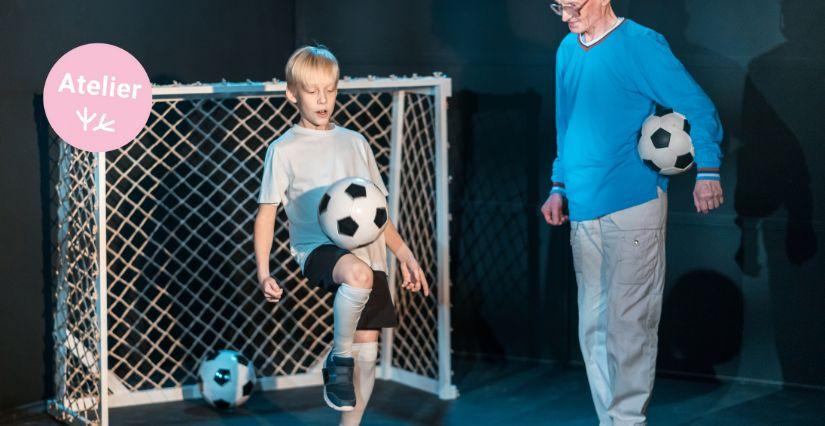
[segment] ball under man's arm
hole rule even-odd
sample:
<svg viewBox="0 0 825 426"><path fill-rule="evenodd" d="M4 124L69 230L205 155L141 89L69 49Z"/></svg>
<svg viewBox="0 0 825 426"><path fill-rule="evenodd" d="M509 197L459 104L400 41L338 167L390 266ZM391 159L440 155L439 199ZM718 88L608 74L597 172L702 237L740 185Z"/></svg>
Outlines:
<svg viewBox="0 0 825 426"><path fill-rule="evenodd" d="M637 89L660 105L672 108L686 116L691 126L691 138L696 151L697 179L693 194L695 207L698 212L706 213L720 206L724 201L720 178L722 127L717 111L711 100L672 52L664 37L657 33L650 32L633 45L631 51L632 67L636 75L634 79Z"/></svg>

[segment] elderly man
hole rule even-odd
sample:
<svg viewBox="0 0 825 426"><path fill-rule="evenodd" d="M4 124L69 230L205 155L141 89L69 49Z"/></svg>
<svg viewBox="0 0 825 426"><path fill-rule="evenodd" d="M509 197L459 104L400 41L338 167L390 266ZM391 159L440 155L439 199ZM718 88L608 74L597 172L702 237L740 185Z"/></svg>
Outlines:
<svg viewBox="0 0 825 426"><path fill-rule="evenodd" d="M667 179L647 167L637 155L636 145L642 123L660 104L684 114L690 122L698 169L693 197L697 212L707 213L724 202L719 178L721 127L714 105L672 53L663 36L630 20L616 17L609 0L581 0L551 3L552 10L564 20L570 31L557 50L556 88L557 157L553 165L553 188L541 211L548 223L555 226L571 220L571 242L578 288L579 340L594 404L601 425L644 425L654 380L665 268L665 234L667 199ZM569 203L569 217L564 204Z"/></svg>

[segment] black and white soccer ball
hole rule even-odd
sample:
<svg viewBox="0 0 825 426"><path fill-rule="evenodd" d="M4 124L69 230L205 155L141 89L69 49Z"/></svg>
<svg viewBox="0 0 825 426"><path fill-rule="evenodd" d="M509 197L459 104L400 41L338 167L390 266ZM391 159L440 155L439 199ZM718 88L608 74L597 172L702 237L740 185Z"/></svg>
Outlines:
<svg viewBox="0 0 825 426"><path fill-rule="evenodd" d="M324 233L338 246L349 250L366 245L376 240L383 231L388 221L387 201L384 195L374 183L362 178L351 177L340 180L329 187L321 199L318 210L318 219Z"/></svg>
<svg viewBox="0 0 825 426"><path fill-rule="evenodd" d="M233 350L212 350L206 354L199 365L197 379L199 392L207 402L218 409L226 409L240 406L248 400L255 386L256 378L253 365L248 358Z"/></svg>
<svg viewBox="0 0 825 426"><path fill-rule="evenodd" d="M646 119L643 125L638 145L638 151L643 162L655 171L663 175L674 175L679 174L693 167L695 153L690 134L690 125L685 116L668 108L659 109L652 115Z"/></svg>

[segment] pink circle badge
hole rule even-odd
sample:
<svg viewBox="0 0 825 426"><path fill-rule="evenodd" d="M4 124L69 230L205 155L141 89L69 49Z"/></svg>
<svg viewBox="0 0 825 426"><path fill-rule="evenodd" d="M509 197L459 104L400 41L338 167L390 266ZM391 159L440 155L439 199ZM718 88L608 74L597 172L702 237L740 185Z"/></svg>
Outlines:
<svg viewBox="0 0 825 426"><path fill-rule="evenodd" d="M83 45L69 51L58 60L49 72L44 88L44 107L49 122L57 135L74 147L93 152L103 152L120 148L135 138L147 122L151 108L152 88L146 72L139 62L125 50L109 44L96 43Z"/></svg>

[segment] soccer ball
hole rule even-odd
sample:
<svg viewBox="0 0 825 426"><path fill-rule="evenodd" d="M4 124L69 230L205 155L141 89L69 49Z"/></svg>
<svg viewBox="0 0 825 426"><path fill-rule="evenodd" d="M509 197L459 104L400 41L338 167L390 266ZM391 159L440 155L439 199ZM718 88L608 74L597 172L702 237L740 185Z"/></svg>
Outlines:
<svg viewBox="0 0 825 426"><path fill-rule="evenodd" d="M239 406L246 402L254 389L256 378L253 365L246 357L236 351L228 350L222 350L218 351L212 350L204 357L199 366L197 378L198 388L204 399L213 406L220 409L226 409Z"/></svg>
<svg viewBox="0 0 825 426"><path fill-rule="evenodd" d="M386 199L383 194L374 183L365 179L352 177L340 180L329 187L319 203L318 214L318 219L324 233L338 246L349 250L369 244L377 239L388 222L388 216Z"/></svg>
<svg viewBox="0 0 825 426"><path fill-rule="evenodd" d="M664 175L675 175L690 169L694 163L694 149L690 135L690 125L685 116L669 108L657 110L654 114L647 118L643 125L638 145L638 152L644 163L657 172Z"/></svg>

